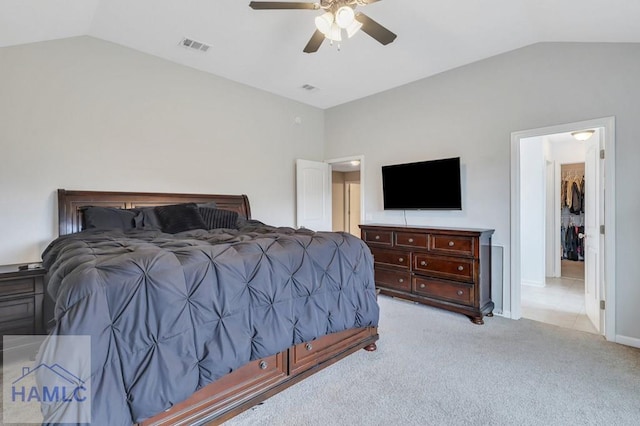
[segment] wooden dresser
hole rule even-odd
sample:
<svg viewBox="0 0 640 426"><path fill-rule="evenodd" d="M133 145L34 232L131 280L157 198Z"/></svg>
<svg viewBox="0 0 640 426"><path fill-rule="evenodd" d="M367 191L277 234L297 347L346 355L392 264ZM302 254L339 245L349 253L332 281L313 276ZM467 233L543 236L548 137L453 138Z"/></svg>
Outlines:
<svg viewBox="0 0 640 426"><path fill-rule="evenodd" d="M494 231L489 229L461 229L395 225L367 224L360 225L362 238L370 248L374 257L376 287L384 294L438 307L466 315L476 324L484 324L483 316L492 316L494 304L491 300L491 237Z"/></svg>

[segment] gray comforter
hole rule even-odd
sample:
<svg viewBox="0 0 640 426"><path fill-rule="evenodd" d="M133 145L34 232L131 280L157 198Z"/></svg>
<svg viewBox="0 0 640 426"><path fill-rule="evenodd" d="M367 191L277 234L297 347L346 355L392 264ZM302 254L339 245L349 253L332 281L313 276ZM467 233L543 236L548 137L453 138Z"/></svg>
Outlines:
<svg viewBox="0 0 640 426"><path fill-rule="evenodd" d="M355 327L377 326L379 312L375 297L372 255L362 240L345 233L327 233L249 225L239 230L190 231L174 235L151 231L86 231L56 239L43 254L44 266L49 270L48 291L55 302L56 335L90 335L92 339L92 425L127 425L154 415L189 397L193 392L250 361L275 354L292 345Z"/></svg>

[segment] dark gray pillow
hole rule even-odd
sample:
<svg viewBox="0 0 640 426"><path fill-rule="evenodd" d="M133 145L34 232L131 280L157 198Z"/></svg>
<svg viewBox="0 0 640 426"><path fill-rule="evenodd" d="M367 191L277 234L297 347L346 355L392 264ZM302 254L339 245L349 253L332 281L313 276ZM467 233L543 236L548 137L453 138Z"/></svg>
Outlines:
<svg viewBox="0 0 640 426"><path fill-rule="evenodd" d="M162 229L162 225L155 211L155 207L143 207L134 209L137 213L134 220L136 229L160 230Z"/></svg>
<svg viewBox="0 0 640 426"><path fill-rule="evenodd" d="M209 201L211 202L201 203L197 203L197 206L200 208L217 208L217 203L214 201Z"/></svg>
<svg viewBox="0 0 640 426"><path fill-rule="evenodd" d="M207 227L206 229L230 228L237 229L238 216L239 216L238 212L221 209L200 207L199 211Z"/></svg>
<svg viewBox="0 0 640 426"><path fill-rule="evenodd" d="M160 222L162 232L175 234L176 233L197 229L207 229L207 225L205 224L195 203L190 203L186 204L182 204L162 206L155 207L154 210Z"/></svg>
<svg viewBox="0 0 640 426"><path fill-rule="evenodd" d="M90 206L82 209L83 211L84 223L84 229L114 229L129 230L134 228L135 224L134 220L137 213L131 210L122 209L113 207L108 207Z"/></svg>

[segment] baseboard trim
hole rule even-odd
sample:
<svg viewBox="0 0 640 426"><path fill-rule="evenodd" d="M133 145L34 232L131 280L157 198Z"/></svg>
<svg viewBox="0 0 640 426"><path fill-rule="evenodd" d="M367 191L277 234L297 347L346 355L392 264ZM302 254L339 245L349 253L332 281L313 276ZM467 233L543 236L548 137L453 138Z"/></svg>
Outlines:
<svg viewBox="0 0 640 426"><path fill-rule="evenodd" d="M546 285L544 281L536 281L522 280L521 283L523 285L531 286L533 287L544 288Z"/></svg>
<svg viewBox="0 0 640 426"><path fill-rule="evenodd" d="M615 340L615 342L621 344L637 348L640 348L640 339L626 336L618 335L616 335Z"/></svg>
<svg viewBox="0 0 640 426"><path fill-rule="evenodd" d="M494 310L494 315L506 318L511 319L511 312L509 311Z"/></svg>

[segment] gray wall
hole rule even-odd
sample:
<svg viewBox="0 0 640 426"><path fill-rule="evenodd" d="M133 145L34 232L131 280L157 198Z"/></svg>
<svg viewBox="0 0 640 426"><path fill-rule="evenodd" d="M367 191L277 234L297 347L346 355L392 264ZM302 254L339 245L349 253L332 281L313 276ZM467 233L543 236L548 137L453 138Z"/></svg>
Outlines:
<svg viewBox="0 0 640 426"><path fill-rule="evenodd" d="M42 250L57 234L57 215L55 194L56 188L126 191L213 193L246 193L249 197L254 217L273 224L292 225L295 217L295 158L322 160L324 156L324 112L320 110L88 36L0 49L0 222L0 264L38 261ZM301 117L301 124L295 124L295 117Z"/></svg>
<svg viewBox="0 0 640 426"><path fill-rule="evenodd" d="M640 340L640 264L637 260L637 243L640 239L640 197L638 193L640 149L638 138L640 131L640 44L541 43L475 63L366 98L326 110L325 124L327 158L364 154L365 158L366 218L371 221L402 223L402 212L383 212L380 167L386 164L461 155L463 166L463 212L407 212L407 222L414 224L495 228L494 243L505 247L504 285L509 285L510 197L510 136L512 132L610 116L616 116L616 218L617 334ZM494 287L492 292L499 299L503 289ZM438 182L424 182L426 188Z"/></svg>

